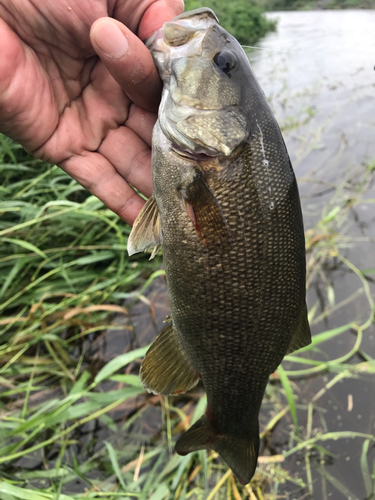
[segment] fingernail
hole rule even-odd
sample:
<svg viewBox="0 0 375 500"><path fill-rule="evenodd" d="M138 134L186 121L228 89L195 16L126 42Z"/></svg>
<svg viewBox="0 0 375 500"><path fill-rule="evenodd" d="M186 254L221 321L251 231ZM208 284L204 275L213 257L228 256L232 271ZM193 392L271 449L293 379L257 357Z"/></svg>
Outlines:
<svg viewBox="0 0 375 500"><path fill-rule="evenodd" d="M124 56L128 50L128 42L126 37L118 27L115 22L108 20L101 20L93 29L92 36L100 49L110 58L118 59Z"/></svg>

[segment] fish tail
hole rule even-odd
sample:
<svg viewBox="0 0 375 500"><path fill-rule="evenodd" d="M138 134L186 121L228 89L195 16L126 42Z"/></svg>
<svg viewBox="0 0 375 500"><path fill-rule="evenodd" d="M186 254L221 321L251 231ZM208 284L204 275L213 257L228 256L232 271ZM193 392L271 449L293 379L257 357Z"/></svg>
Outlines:
<svg viewBox="0 0 375 500"><path fill-rule="evenodd" d="M259 448L259 435L258 428L251 438L240 438L229 435L220 435L216 434L210 423L207 415L203 415L193 426L180 437L176 444L175 449L178 454L185 455L191 452L204 449L211 450L215 450L224 460L242 484L249 483L256 470Z"/></svg>

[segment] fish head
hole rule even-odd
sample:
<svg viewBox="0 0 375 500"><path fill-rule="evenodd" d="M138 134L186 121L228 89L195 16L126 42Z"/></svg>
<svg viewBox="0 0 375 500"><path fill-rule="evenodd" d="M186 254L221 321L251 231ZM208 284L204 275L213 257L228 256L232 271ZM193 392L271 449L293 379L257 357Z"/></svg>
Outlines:
<svg viewBox="0 0 375 500"><path fill-rule="evenodd" d="M207 8L200 8L183 14L166 23L147 40L146 44L151 52L164 84L163 94L159 111L159 122L163 133L168 138L176 152L197 160L221 156L230 157L249 137L249 127L244 105L246 100L246 88L249 64L246 56L237 40L221 27L213 11Z"/></svg>

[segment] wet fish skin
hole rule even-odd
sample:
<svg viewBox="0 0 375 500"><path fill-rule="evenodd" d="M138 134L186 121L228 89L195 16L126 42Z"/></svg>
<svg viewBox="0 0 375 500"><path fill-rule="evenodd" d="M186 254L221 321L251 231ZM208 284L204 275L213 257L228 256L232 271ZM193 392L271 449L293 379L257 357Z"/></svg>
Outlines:
<svg viewBox="0 0 375 500"><path fill-rule="evenodd" d="M255 471L259 446L259 430L258 415L269 376L281 362L285 354L308 344L310 337L305 299L305 250L303 224L297 185L281 133L262 91L238 42L219 26L211 10L199 9L178 17L154 35L147 43L164 82L164 91L157 124L154 129L152 166L154 193L135 223L129 242L130 253L162 245L171 305L171 317L145 357L140 373L142 384L150 391L169 395L185 392L202 379L207 395L208 404L206 414L177 440L176 451L182 455L200 449L215 449L243 483L249 482Z"/></svg>

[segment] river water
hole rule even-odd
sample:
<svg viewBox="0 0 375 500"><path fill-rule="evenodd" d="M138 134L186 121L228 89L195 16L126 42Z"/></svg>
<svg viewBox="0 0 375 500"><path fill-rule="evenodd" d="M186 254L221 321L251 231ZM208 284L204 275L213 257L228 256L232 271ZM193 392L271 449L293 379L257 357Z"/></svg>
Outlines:
<svg viewBox="0 0 375 500"><path fill-rule="evenodd" d="M339 252L361 270L375 269L375 207L373 203L375 192L373 180L366 172L375 159L375 11L352 10L348 11L316 11L268 13L269 17L278 19L277 31L266 36L249 55L253 69L279 121L299 183L306 230L314 227L323 214L330 220L338 212L337 220L320 227L320 233L327 232L334 236ZM298 401L307 405L321 389L325 392L314 400L315 405L312 433L348 431L375 435L375 378L363 375L357 378L344 379L328 388L335 374L328 374L308 381L297 382ZM360 324L368 318L371 309L360 278L334 256L334 251L322 245L321 253L326 252L325 262L312 278L308 296L308 308L316 310L311 324L313 335L352 322ZM362 438L341 439L320 443L333 454L323 467L318 459L312 461L309 499L374 499L374 480L368 476L374 465L374 452L365 455ZM330 360L342 356L354 346L355 336L349 328L344 335L325 343L323 349ZM350 362L362 362L366 355L375 358L375 338L373 325L365 331L361 347L363 357L355 356ZM286 469L307 481L306 464L302 455L285 463ZM300 490L286 486L279 489L282 498L302 498ZM306 431L306 411L300 410L299 422ZM288 438L285 430L279 432L278 441ZM370 291L374 298L375 290L368 272ZM324 423L318 415L319 406L324 415ZM353 202L351 209L342 209Z"/></svg>
<svg viewBox="0 0 375 500"><path fill-rule="evenodd" d="M375 157L375 37L373 31L375 27L375 11L346 11L270 12L269 17L278 19L277 31L266 36L249 55L252 66L281 126L297 177L300 178L300 190L303 198L322 190L320 184L311 185L311 181L324 181L336 183L363 162L371 162ZM304 202L304 210L308 227L311 205ZM306 183L306 177L312 174L310 182Z"/></svg>

